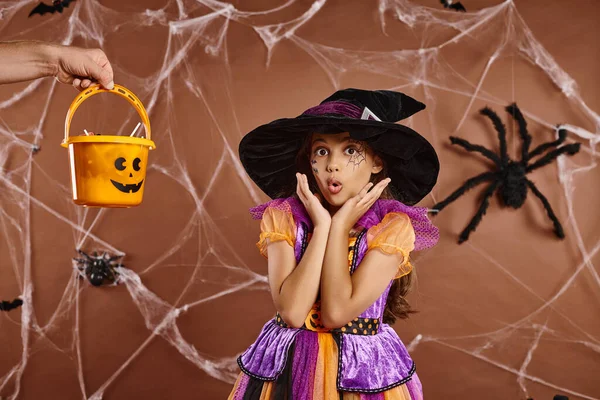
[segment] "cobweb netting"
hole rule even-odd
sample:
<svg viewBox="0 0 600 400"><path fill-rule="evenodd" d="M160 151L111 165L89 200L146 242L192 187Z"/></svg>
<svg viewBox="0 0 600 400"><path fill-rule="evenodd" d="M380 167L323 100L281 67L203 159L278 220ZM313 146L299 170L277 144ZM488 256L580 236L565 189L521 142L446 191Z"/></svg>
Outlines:
<svg viewBox="0 0 600 400"><path fill-rule="evenodd" d="M30 1L0 1L1 40L33 39L105 49L115 70L115 81L131 89L148 108L157 150L151 150L143 205L130 209L79 208L72 203L67 151L60 148L65 114L76 93L50 78L0 87L0 300L23 299L22 308L0 314L0 396L11 399L66 398L226 398L238 371L235 359L255 338L264 322L273 316L264 260L256 252L258 227L246 210L267 199L245 175L236 150L241 137L254 127L280 117L294 117L342 87L400 90L426 103L427 109L404 122L424 135L436 148L442 165L438 185L420 204L431 208L470 177L495 167L484 158L449 145L449 135L458 136L498 152L500 146L492 124L477 112L486 105L495 110L507 127L509 157L519 157L521 142L515 122L503 108L516 101L527 120L533 146L557 139L557 124L568 131L567 143L581 143L581 151L573 157L564 156L528 176L548 199L566 231L565 241L553 236L552 225L538 199L531 194L519 210L505 209L495 195L480 225L467 242L457 245L458 235L479 207L484 185L470 191L433 218L443 236L437 247L414 256L418 279L408 300L420 313L394 326L414 357L427 398L548 399L558 393L581 399L600 399L600 281L598 270L600 242L596 148L599 126L597 88L597 5L581 3L578 7L562 2L464 0L467 14L444 9L438 1L373 0L368 2L271 0L229 3L209 0L143 1L132 2L77 0L61 13L26 16L37 3ZM85 102L75 116L71 131L129 134L140 119L131 106L116 96L104 93ZM118 285L92 287L77 268L75 249L124 256Z"/></svg>

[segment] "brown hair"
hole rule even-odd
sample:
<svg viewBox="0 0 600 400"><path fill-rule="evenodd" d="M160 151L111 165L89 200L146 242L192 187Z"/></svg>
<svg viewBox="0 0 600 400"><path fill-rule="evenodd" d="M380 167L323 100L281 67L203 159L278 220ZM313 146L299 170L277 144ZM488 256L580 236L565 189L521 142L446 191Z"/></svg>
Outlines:
<svg viewBox="0 0 600 400"><path fill-rule="evenodd" d="M383 316L383 323L394 324L398 318L402 319L406 319L413 313L417 313L409 304L405 298L412 285L414 271L411 272L393 281L389 292ZM296 162L296 170L301 173L307 175L310 190L314 193L317 193L323 197L314 178L310 165L310 152L312 144L312 135L307 135L304 143L297 155ZM379 182L387 177L387 168L384 159L371 149L376 156L380 158L383 164L383 168L379 173L371 175L370 181L375 185ZM297 196L295 180L289 186L285 187L279 192L277 197L284 197ZM386 187L382 193L379 199L401 199L401 194L397 193L395 197L389 187Z"/></svg>
<svg viewBox="0 0 600 400"><path fill-rule="evenodd" d="M411 270L408 274L394 280L389 291L383 316L383 322L389 324L395 323L398 318L403 319L407 319L412 314L418 312L412 308L405 298L412 285L414 271ZM387 177L387 169L383 158L381 158L383 165L383 169L379 173L371 175L371 181L374 185ZM380 196L380 199L395 199L389 187L386 187Z"/></svg>

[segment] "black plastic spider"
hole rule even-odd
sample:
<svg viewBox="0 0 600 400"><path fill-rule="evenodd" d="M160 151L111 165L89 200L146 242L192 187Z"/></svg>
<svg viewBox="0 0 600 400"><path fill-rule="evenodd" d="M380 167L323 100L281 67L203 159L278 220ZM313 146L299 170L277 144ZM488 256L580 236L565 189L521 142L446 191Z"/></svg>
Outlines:
<svg viewBox="0 0 600 400"><path fill-rule="evenodd" d="M498 134L500 145L500 156L480 145L475 145L463 139L455 137L450 137L452 143L460 146L470 152L478 152L495 163L497 171L485 172L469 179L459 188L444 200L433 206L434 212L439 212L470 189L486 181L492 182L484 192L481 204L477 212L470 222L460 235L459 244L469 239L470 233L476 229L489 205L489 199L497 188L502 201L507 206L517 209L523 205L529 188L541 201L549 217L553 221L555 234L561 239L565 236L561 225L546 198L526 175L532 171L548 164L562 154L574 155L580 150L580 143L569 144L559 147L566 140L566 130L559 129L559 138L555 141L542 144L530 152L531 137L526 128L526 122L517 105L513 103L505 108L518 123L520 136L523 142L520 161L511 160L507 153L506 132L505 128L497 114L487 107L481 110L480 113L490 118ZM551 148L555 148L538 159L533 163L529 163L532 158Z"/></svg>
<svg viewBox="0 0 600 400"><path fill-rule="evenodd" d="M100 257L96 251L90 256L81 250L76 251L85 258L73 258L77 261L79 270L84 273L90 283L95 286L99 286L103 284L105 280L111 283L115 282L119 274L117 269L124 266L123 264L113 262L123 257L124 256L109 256L105 251Z"/></svg>

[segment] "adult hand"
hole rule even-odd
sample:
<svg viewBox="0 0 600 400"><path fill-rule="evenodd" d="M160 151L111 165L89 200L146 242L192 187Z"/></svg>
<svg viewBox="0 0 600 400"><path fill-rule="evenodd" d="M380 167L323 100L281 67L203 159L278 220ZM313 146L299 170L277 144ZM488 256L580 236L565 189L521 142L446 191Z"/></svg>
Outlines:
<svg viewBox="0 0 600 400"><path fill-rule="evenodd" d="M110 63L105 53L99 49L89 49L65 46L60 46L56 48L56 63L57 71L55 76L59 82L73 85L77 89L81 91L88 88L92 83L97 82L107 89L113 89L114 85L114 74Z"/></svg>
<svg viewBox="0 0 600 400"><path fill-rule="evenodd" d="M56 77L59 82L73 85L77 90L83 90L89 87L93 82L97 82L108 89L114 88L112 67L105 53L99 49L88 49L71 46L66 46L36 41L12 41L10 42L0 42L0 84L22 82L50 76Z"/></svg>

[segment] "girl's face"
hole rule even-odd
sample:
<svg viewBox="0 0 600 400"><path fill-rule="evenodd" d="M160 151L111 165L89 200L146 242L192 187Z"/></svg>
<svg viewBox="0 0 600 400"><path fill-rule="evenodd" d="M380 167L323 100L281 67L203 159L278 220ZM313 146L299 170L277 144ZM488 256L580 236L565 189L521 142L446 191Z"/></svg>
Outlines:
<svg viewBox="0 0 600 400"><path fill-rule="evenodd" d="M349 199L357 195L370 180L372 174L379 173L383 167L382 161L374 155L372 151L365 142L361 142L350 138L349 133L345 132L337 134L312 134L310 160L313 175L322 194L329 204L335 209L339 208Z"/></svg>

